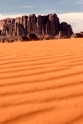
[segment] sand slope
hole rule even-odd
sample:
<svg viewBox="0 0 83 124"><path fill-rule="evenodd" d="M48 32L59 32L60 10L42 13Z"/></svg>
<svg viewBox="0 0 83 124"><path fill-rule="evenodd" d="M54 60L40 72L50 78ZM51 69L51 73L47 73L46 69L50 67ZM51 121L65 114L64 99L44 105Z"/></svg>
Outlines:
<svg viewBox="0 0 83 124"><path fill-rule="evenodd" d="M83 124L83 39L67 39L63 40L54 40L37 42L11 43L0 44L0 124Z"/></svg>

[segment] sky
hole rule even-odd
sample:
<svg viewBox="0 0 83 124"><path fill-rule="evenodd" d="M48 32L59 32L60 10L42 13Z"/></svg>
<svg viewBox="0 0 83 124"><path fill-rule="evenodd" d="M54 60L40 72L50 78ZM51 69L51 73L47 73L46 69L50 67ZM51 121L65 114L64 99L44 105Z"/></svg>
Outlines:
<svg viewBox="0 0 83 124"><path fill-rule="evenodd" d="M56 13L59 18L60 22L67 22L69 25L70 23L74 32L78 32L83 31L83 0L0 0L0 20L5 18L10 17L14 18L20 16L25 15L29 16L27 15L33 14L40 15L38 14L44 15Z"/></svg>

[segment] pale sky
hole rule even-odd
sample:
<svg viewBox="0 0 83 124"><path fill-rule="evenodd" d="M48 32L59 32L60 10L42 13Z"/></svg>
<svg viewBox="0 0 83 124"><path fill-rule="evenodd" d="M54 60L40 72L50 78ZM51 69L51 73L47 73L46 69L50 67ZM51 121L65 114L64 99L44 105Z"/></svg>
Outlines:
<svg viewBox="0 0 83 124"><path fill-rule="evenodd" d="M16 17L24 15L34 14L33 13L37 15L39 14L43 15L56 13L59 18L60 22L64 21L71 25L74 32L78 32L83 31L83 0L0 0L0 20L8 17Z"/></svg>

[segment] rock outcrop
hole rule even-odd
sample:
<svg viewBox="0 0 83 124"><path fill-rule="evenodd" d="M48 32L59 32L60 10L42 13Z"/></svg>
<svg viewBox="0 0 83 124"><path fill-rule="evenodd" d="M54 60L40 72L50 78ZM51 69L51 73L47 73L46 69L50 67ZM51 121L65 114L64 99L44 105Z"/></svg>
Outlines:
<svg viewBox="0 0 83 124"><path fill-rule="evenodd" d="M72 33L73 33L71 29L71 25L67 24L66 22L62 22L60 25L60 31L62 32L62 36L64 36L71 37Z"/></svg>
<svg viewBox="0 0 83 124"><path fill-rule="evenodd" d="M43 36L46 35L55 36L59 34L60 30L61 31L63 36L71 37L71 36L73 32L71 26L72 25L70 25L65 22L62 22L60 25L59 19L56 14L51 14L43 16L39 15L38 14L37 18L35 14L32 14L28 16L24 16L15 18L8 18L0 21L0 36L26 36L31 33L38 35L36 36L43 35Z"/></svg>
<svg viewBox="0 0 83 124"><path fill-rule="evenodd" d="M83 32L79 32L81 33L73 33L71 37L74 38L83 38Z"/></svg>

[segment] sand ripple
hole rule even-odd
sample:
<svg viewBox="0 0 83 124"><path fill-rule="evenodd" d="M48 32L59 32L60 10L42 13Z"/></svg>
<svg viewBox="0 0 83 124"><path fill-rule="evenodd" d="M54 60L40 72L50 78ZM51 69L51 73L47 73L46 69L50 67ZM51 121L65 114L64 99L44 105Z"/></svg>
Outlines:
<svg viewBox="0 0 83 124"><path fill-rule="evenodd" d="M65 40L50 41L34 42L30 42L22 43L0 44L0 124L83 124L83 39L67 39Z"/></svg>

